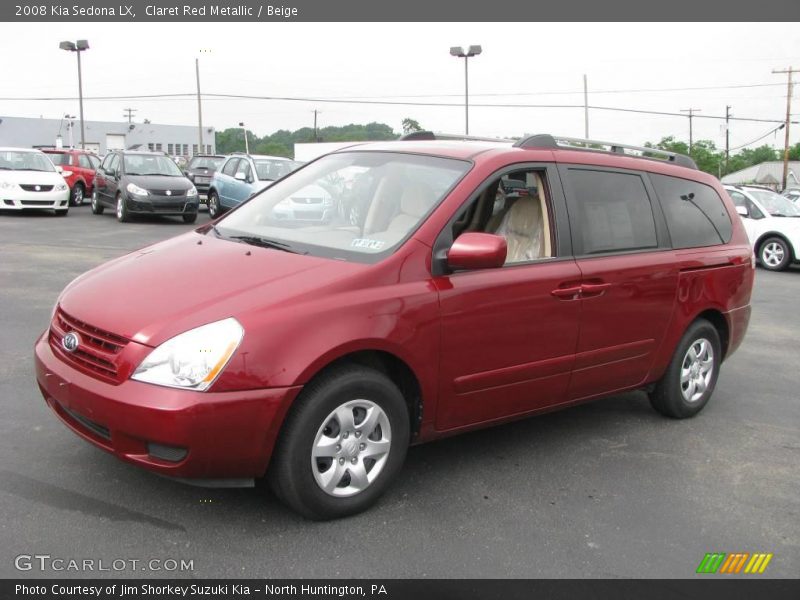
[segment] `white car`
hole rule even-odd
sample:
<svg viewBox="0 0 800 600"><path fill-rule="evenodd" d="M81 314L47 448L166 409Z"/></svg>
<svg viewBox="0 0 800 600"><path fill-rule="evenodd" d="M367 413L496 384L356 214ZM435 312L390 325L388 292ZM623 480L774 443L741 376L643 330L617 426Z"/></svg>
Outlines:
<svg viewBox="0 0 800 600"><path fill-rule="evenodd" d="M786 190L782 194L783 196L788 198L793 202L797 204L800 199L800 188L795 188Z"/></svg>
<svg viewBox="0 0 800 600"><path fill-rule="evenodd" d="M11 210L34 209L54 210L56 215L63 216L68 214L70 190L62 174L42 151L33 149L0 147L0 210Z"/></svg>
<svg viewBox="0 0 800 600"><path fill-rule="evenodd" d="M786 197L762 188L726 185L725 188L731 197L741 218L757 258L763 267L769 270L777 271L787 269L790 263L800 261L800 207Z"/></svg>

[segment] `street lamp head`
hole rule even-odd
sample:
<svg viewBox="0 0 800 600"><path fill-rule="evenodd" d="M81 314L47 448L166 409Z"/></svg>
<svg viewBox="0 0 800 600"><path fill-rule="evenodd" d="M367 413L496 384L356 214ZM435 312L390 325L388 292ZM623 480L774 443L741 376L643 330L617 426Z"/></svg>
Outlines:
<svg viewBox="0 0 800 600"><path fill-rule="evenodd" d="M450 55L457 57L464 57L465 55L464 51L462 47L451 47L450 50Z"/></svg>
<svg viewBox="0 0 800 600"><path fill-rule="evenodd" d="M69 41L63 41L59 43L59 48L66 51L76 51L76 47L74 43Z"/></svg>
<svg viewBox="0 0 800 600"><path fill-rule="evenodd" d="M77 50L81 51L89 49L89 45L88 41L84 39L85 40L77 40Z"/></svg>
<svg viewBox="0 0 800 600"><path fill-rule="evenodd" d="M244 125L244 122L239 122L239 126L242 127L244 127L245 123Z"/></svg>
<svg viewBox="0 0 800 600"><path fill-rule="evenodd" d="M470 57L478 55L482 53L482 47L479 45L472 45L468 47L467 56L471 56Z"/></svg>

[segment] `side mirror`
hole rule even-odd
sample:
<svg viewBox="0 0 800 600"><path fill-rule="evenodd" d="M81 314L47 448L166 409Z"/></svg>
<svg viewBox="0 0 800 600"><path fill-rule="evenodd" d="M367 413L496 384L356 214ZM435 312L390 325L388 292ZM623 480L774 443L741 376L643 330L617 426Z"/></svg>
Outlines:
<svg viewBox="0 0 800 600"><path fill-rule="evenodd" d="M504 265L507 257L507 244L505 238L492 234L473 232L469 232L461 235L455 240L447 254L447 265L453 269L468 269L468 270L500 267Z"/></svg>
<svg viewBox="0 0 800 600"><path fill-rule="evenodd" d="M736 212L741 216L746 218L749 217L749 212L747 208L743 206L738 206L737 204L736 208Z"/></svg>
<svg viewBox="0 0 800 600"><path fill-rule="evenodd" d="M237 180L245 182L247 181L247 179L244 173L238 172L237 172L234 177Z"/></svg>
<svg viewBox="0 0 800 600"><path fill-rule="evenodd" d="M63 173L63 167L59 165L58 164L55 168L58 173L61 174Z"/></svg>

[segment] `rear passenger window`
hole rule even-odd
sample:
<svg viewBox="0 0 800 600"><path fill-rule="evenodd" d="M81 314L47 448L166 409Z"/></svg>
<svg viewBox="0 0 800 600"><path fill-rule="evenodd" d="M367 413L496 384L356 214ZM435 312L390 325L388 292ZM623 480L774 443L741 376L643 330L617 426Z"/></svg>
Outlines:
<svg viewBox="0 0 800 600"><path fill-rule="evenodd" d="M577 226L577 251L582 254L589 254L654 248L658 246L655 223L651 205L643 182L640 175L580 169L568 169L568 175L574 201L570 204L571 218Z"/></svg>
<svg viewBox="0 0 800 600"><path fill-rule="evenodd" d="M704 247L728 242L732 234L732 224L722 199L712 187L694 181L668 176L651 174L650 177L661 204L674 248Z"/></svg>

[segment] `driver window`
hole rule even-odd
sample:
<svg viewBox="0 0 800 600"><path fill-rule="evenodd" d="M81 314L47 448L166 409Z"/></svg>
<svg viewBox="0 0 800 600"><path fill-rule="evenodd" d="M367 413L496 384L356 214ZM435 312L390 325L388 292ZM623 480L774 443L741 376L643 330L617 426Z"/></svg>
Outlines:
<svg viewBox="0 0 800 600"><path fill-rule="evenodd" d="M476 199L463 209L453 225L453 239L466 232L479 232L495 234L505 238L508 246L506 265L528 262L553 256L550 212L544 172L531 169L510 172L493 180Z"/></svg>

